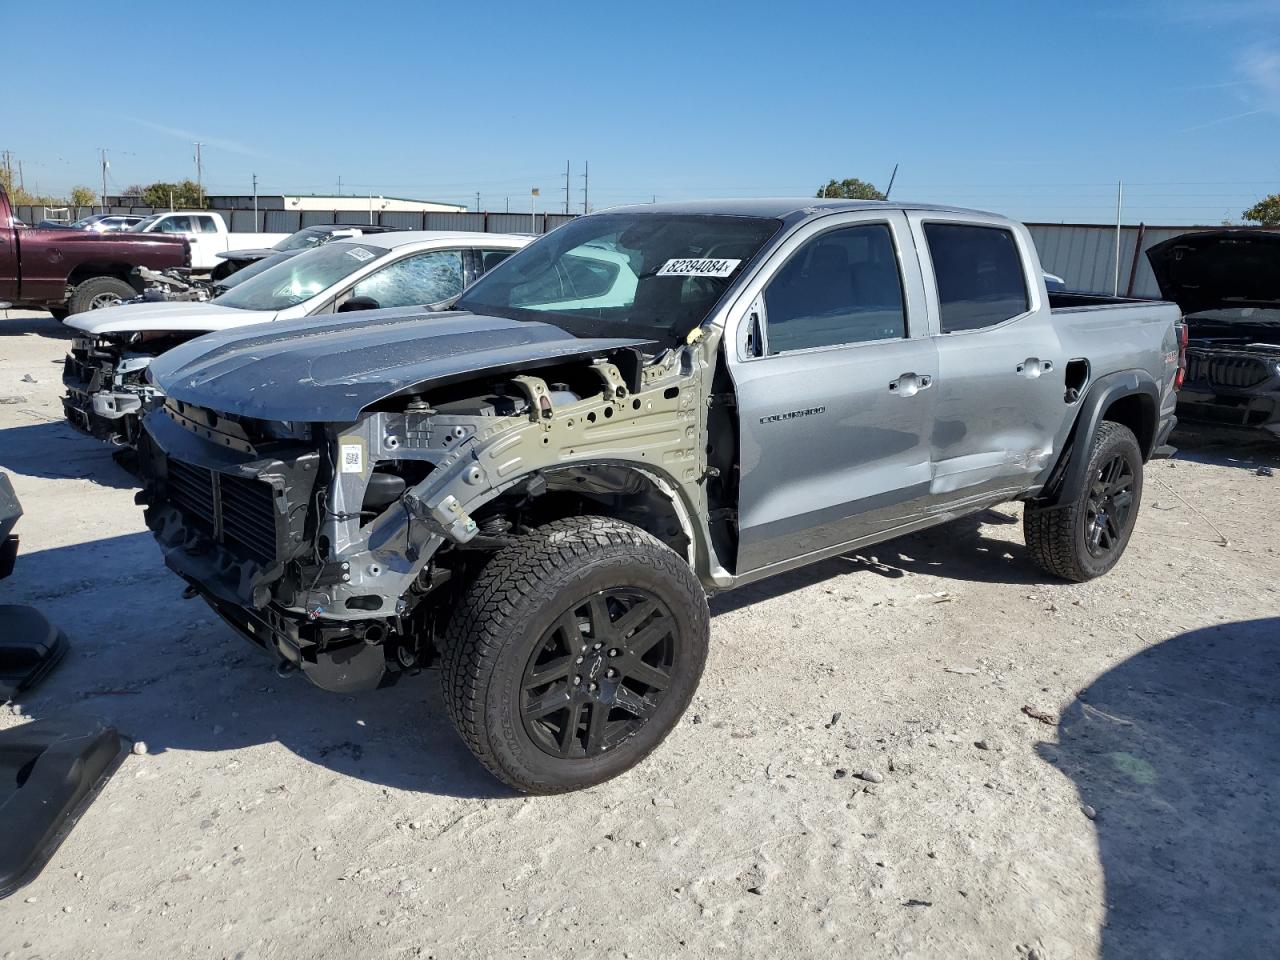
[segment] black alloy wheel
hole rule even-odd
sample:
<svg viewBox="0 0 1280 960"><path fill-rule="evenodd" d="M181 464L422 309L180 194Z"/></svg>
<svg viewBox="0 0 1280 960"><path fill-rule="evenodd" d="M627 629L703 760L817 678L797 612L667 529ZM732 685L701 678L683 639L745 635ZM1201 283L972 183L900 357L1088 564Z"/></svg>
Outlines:
<svg viewBox="0 0 1280 960"><path fill-rule="evenodd" d="M528 662L521 684L521 714L525 730L538 747L555 758L570 759L598 755L628 740L652 717L671 684L678 640L675 622L665 603L646 591L628 588L602 591L573 606L547 631Z"/></svg>
<svg viewBox="0 0 1280 960"><path fill-rule="evenodd" d="M1085 515L1087 548L1092 557L1104 559L1122 544L1134 502L1134 472L1123 452L1116 452L1095 471L1086 505Z"/></svg>

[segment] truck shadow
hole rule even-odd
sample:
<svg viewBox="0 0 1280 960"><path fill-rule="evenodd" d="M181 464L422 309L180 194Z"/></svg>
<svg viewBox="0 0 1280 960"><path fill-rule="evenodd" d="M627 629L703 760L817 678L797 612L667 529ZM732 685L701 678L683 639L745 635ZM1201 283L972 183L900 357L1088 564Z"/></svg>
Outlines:
<svg viewBox="0 0 1280 960"><path fill-rule="evenodd" d="M0 470L45 479L84 479L103 486L121 489L135 488L137 480L113 460L114 446L81 434L64 421L47 421L29 425L0 429Z"/></svg>
<svg viewBox="0 0 1280 960"><path fill-rule="evenodd" d="M1194 630L1153 646L1104 673L1080 693L1061 718L1057 743L1041 743L1036 752L1074 782L1082 804L1094 807L1099 854L1104 873L1107 920L1102 932L1102 957L1274 957L1280 938L1280 781L1280 618L1273 617Z"/></svg>
<svg viewBox="0 0 1280 960"><path fill-rule="evenodd" d="M463 797L508 797L516 795L489 775L461 742L446 715L434 669L407 676L394 686L354 697L323 692L298 675L276 676L273 661L226 626L201 600L181 600L182 582L166 568L150 533L139 533L20 555L13 577L0 582L0 602L35 604L67 632L72 646L66 658L40 685L18 697L24 713L39 718L73 713L102 716L131 738L145 741L152 755L171 750L217 752L277 744L305 760L341 774L400 790ZM277 763L272 782L262 789L278 789L281 773Z"/></svg>
<svg viewBox="0 0 1280 960"><path fill-rule="evenodd" d="M0 311L0 337L10 336L36 335L56 339L70 340L76 334L73 330L44 312L32 314L27 311L19 311L22 316L13 316L10 311Z"/></svg>

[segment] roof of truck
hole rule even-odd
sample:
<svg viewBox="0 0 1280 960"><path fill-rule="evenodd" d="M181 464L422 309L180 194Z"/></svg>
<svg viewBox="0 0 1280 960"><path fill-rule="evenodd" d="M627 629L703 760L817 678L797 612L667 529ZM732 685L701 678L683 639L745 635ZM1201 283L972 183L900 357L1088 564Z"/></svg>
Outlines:
<svg viewBox="0 0 1280 960"><path fill-rule="evenodd" d="M652 213L671 215L711 215L765 217L783 219L796 216L814 216L837 212L882 209L905 210L920 210L988 216L1000 216L980 211L941 205L900 201L829 199L811 198L760 198L720 199L632 205L600 211L605 212Z"/></svg>

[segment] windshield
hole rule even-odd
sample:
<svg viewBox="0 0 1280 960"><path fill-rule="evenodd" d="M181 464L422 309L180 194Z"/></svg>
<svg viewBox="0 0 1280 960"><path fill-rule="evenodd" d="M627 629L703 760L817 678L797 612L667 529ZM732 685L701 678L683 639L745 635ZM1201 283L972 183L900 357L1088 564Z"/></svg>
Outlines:
<svg viewBox="0 0 1280 960"><path fill-rule="evenodd" d="M456 302L454 309L521 320L545 320L579 336L624 336L657 339L673 346L707 318L737 276L781 226L780 220L742 217L620 213L593 215L570 222L511 257L480 279Z"/></svg>
<svg viewBox="0 0 1280 960"><path fill-rule="evenodd" d="M160 219L161 214L155 214L145 218L129 227L128 230L131 232L146 232L146 230Z"/></svg>
<svg viewBox="0 0 1280 960"><path fill-rule="evenodd" d="M303 250L322 245L335 237L333 230L326 229L306 228L293 234L276 244L273 249L279 251Z"/></svg>
<svg viewBox="0 0 1280 960"><path fill-rule="evenodd" d="M340 242L328 244L292 257L248 279L211 301L220 305L241 309L275 311L285 309L308 300L374 261L387 255L389 249L351 242Z"/></svg>

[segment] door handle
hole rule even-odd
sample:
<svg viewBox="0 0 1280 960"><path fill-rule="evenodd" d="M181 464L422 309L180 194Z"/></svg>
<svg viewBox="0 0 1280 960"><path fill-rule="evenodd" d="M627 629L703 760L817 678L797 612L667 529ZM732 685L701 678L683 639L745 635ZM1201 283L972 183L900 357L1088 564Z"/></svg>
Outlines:
<svg viewBox="0 0 1280 960"><path fill-rule="evenodd" d="M1034 357L1030 357L1017 365L1016 372L1019 376L1023 376L1032 379L1038 378L1043 373L1047 373L1053 371L1053 362L1049 360L1042 361Z"/></svg>
<svg viewBox="0 0 1280 960"><path fill-rule="evenodd" d="M889 382L889 391L899 396L908 397L913 396L919 392L932 386L933 378L928 375L918 375L913 372L902 373L896 380Z"/></svg>

